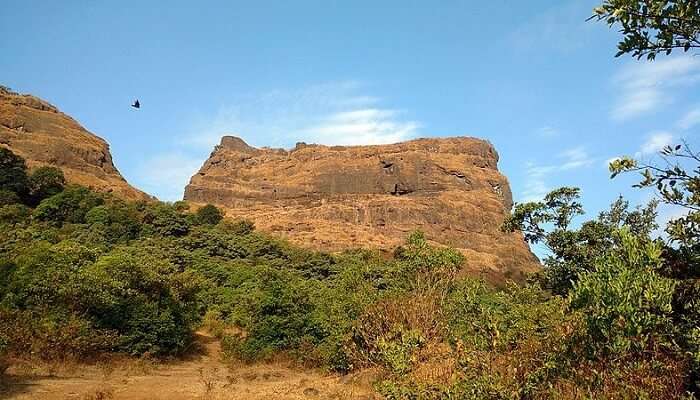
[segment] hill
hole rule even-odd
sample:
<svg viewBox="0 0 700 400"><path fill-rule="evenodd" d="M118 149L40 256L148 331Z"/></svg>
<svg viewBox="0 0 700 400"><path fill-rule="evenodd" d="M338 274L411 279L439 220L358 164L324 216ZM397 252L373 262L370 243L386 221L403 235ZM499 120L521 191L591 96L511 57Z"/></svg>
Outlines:
<svg viewBox="0 0 700 400"><path fill-rule="evenodd" d="M390 145L333 147L300 143L292 150L253 148L237 137L225 136L185 190L185 200L201 203L212 203L225 208L228 216L250 218L260 229L283 236L295 243L327 251L364 247L373 247L390 250L401 244L410 231L421 229L432 242L457 248L467 256L468 271L519 279L523 273L538 270L537 262L520 235L500 232L499 227L512 206L512 197L507 179L497 170L498 154L489 142L475 138L459 137L436 139L420 139Z"/></svg>
<svg viewBox="0 0 700 400"><path fill-rule="evenodd" d="M59 167L63 172L68 182L82 185L103 192L109 192L124 198L132 200L147 199L151 197L130 185L121 175L114 165L108 143L103 139L88 131L71 117L59 111L56 107L41 99L30 95L16 93L0 85L0 146L4 146L25 159L30 168L46 165Z"/></svg>

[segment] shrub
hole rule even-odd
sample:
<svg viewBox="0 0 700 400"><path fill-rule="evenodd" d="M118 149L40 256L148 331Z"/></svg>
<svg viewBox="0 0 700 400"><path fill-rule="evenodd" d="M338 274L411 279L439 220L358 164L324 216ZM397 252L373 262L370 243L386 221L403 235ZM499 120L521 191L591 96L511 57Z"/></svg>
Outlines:
<svg viewBox="0 0 700 400"><path fill-rule="evenodd" d="M60 193L63 189L66 183L63 173L60 169L48 166L42 166L33 171L29 177L29 196L31 204L37 204L44 199Z"/></svg>
<svg viewBox="0 0 700 400"><path fill-rule="evenodd" d="M191 341L192 328L198 320L195 297L198 286L198 279L190 273L181 273L165 260L150 255L124 250L115 250L80 271L81 293L82 306L94 320L95 326L101 329L112 330L118 333L118 348L131 354L176 354L184 350Z"/></svg>
<svg viewBox="0 0 700 400"><path fill-rule="evenodd" d="M31 209L21 204L12 204L10 205L0 206L0 224L16 224L28 220L31 214Z"/></svg>
<svg viewBox="0 0 700 400"><path fill-rule="evenodd" d="M397 248L394 255L397 261L395 265L395 278L397 284L408 290L427 291L445 289L450 287L462 265L464 261L464 256L456 250L450 248L434 247L429 245L423 233L418 230L409 235L405 245Z"/></svg>
<svg viewBox="0 0 700 400"><path fill-rule="evenodd" d="M155 233L165 236L175 236L177 237L186 235L189 231L189 224L186 217L177 210L174 206L163 203L155 203L148 206L144 212L143 222L151 226Z"/></svg>
<svg viewBox="0 0 700 400"><path fill-rule="evenodd" d="M199 224L214 225L218 224L223 218L223 214L218 208L211 204L207 204L196 211L196 219Z"/></svg>
<svg viewBox="0 0 700 400"><path fill-rule="evenodd" d="M313 307L311 300L309 283L300 279L292 273L279 271L271 268L263 268L258 271L259 277L256 281L247 283L242 286L239 300L241 303L234 317L236 322L240 324L247 334L245 338L237 342L233 341L234 346L228 349L230 354L248 360L263 358L274 351L295 349L307 336L314 336L311 314Z"/></svg>
<svg viewBox="0 0 700 400"><path fill-rule="evenodd" d="M542 341L566 324L566 305L562 298L550 296L538 286L529 286L521 287L511 283L503 290L494 290L481 281L466 279L459 283L451 292L445 307L449 321L451 335L454 341L459 341L464 345L483 351L503 351L514 348L524 341L532 339Z"/></svg>
<svg viewBox="0 0 700 400"><path fill-rule="evenodd" d="M20 203L21 201L20 197L14 192L6 189L0 189L0 207L3 206L9 205L16 204Z"/></svg>
<svg viewBox="0 0 700 400"><path fill-rule="evenodd" d="M657 272L661 266L661 244L642 241L624 229L618 232L621 244L621 248L602 257L597 263L594 271L583 274L575 285L571 297L571 306L583 313L586 327L587 340L594 352L606 354L624 354L630 352L643 352L661 345L669 347L672 343L673 326L672 315L672 303L675 284L673 280L663 277Z"/></svg>
<svg viewBox="0 0 700 400"><path fill-rule="evenodd" d="M99 230L104 237L106 242L111 243L125 242L137 238L141 230L141 216L134 206L118 200L114 200L106 204L94 207L87 213L85 219L87 224L91 225L91 228Z"/></svg>
<svg viewBox="0 0 700 400"><path fill-rule="evenodd" d="M9 341L1 332L0 334L0 384L2 381L2 379L5 372L10 365L7 353L8 353Z"/></svg>
<svg viewBox="0 0 700 400"><path fill-rule="evenodd" d="M31 355L46 360L85 359L105 351L113 350L118 339L114 332L97 329L89 320L75 314L60 309L28 311L30 310L13 310L0 308L0 337L5 337L7 341L7 351L19 356L27 356Z"/></svg>
<svg viewBox="0 0 700 400"><path fill-rule="evenodd" d="M15 193L21 197L25 196L28 192L28 181L26 164L24 160L5 147L0 147L0 189L10 191Z"/></svg>
<svg viewBox="0 0 700 400"><path fill-rule="evenodd" d="M253 222L249 220L245 219L232 221L228 220L222 220L217 226L217 228L225 232L234 234L239 235L246 235L251 233L255 230L255 226Z"/></svg>
<svg viewBox="0 0 700 400"><path fill-rule="evenodd" d="M347 346L350 352L351 362L354 367L381 366L392 373L400 375L411 371L418 362L417 351L429 342L438 343L443 340L445 332L445 326L438 299L434 296L419 296L413 294L406 296L402 296L380 300L367 308L354 325L351 337Z"/></svg>
<svg viewBox="0 0 700 400"><path fill-rule="evenodd" d="M34 216L37 220L51 222L56 224L69 223L85 223L85 216L92 208L104 203L103 198L87 188L79 186L68 186L65 190L42 201L35 209Z"/></svg>

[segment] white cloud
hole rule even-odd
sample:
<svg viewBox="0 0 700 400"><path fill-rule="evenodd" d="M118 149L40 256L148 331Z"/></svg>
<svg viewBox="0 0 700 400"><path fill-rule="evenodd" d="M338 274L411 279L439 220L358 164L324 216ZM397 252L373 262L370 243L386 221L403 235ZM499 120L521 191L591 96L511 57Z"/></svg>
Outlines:
<svg viewBox="0 0 700 400"><path fill-rule="evenodd" d="M536 132L539 137L546 138L552 138L559 137L561 134L559 130L550 126L545 126L539 129Z"/></svg>
<svg viewBox="0 0 700 400"><path fill-rule="evenodd" d="M627 120L652 111L658 107L672 103L674 99L674 90L678 91L678 87L692 85L700 81L700 60L684 56L653 61L634 62L627 65L622 70L614 79L614 83L620 94L611 113L613 119L619 121Z"/></svg>
<svg viewBox="0 0 700 400"><path fill-rule="evenodd" d="M568 170L588 166L593 163L593 159L591 159L583 147L577 147L565 151L560 154L558 158L562 158L564 162L559 168L562 170Z"/></svg>
<svg viewBox="0 0 700 400"><path fill-rule="evenodd" d="M684 115L677 124L680 129L685 130L691 129L697 125L700 125L700 105L694 109L691 110Z"/></svg>
<svg viewBox="0 0 700 400"><path fill-rule="evenodd" d="M398 119L399 112L392 110L368 108L356 110L340 112L327 116L318 124L307 129L304 135L324 144L345 145L378 144L393 143L405 140L415 136L419 127L419 123L412 121L402 121Z"/></svg>
<svg viewBox="0 0 700 400"><path fill-rule="evenodd" d="M542 199L552 188L547 184L547 180L556 174L576 169L587 167L593 164L595 160L589 156L587 152L583 146L562 151L557 157L563 161L557 165L541 165L531 162L527 162L525 166L525 188L521 195L523 202L538 201Z"/></svg>
<svg viewBox="0 0 700 400"><path fill-rule="evenodd" d="M673 144L674 137L671 133L665 132L655 132L648 135L646 140L641 146L640 150L635 155L636 158L652 155L660 151L665 147Z"/></svg>
<svg viewBox="0 0 700 400"><path fill-rule="evenodd" d="M367 94L365 86L355 80L318 85L294 90L275 90L261 95L243 96L232 100L233 104L222 108L213 116L203 116L183 139L183 143L211 149L224 134L236 134L251 144L258 146L290 147L298 141L326 144L379 144L405 140L417 136L421 123L405 118L405 113L381 106L382 100L375 96Z"/></svg>
<svg viewBox="0 0 700 400"><path fill-rule="evenodd" d="M557 169L553 166L540 166L531 162L527 162L525 171L526 175L525 180L525 189L522 194L522 202L540 201L551 189L546 183L547 177Z"/></svg>
<svg viewBox="0 0 700 400"><path fill-rule="evenodd" d="M146 192L153 194L161 200L168 201L174 201L182 199L184 188L189 182L190 178L198 171L203 161L179 152L159 154L147 160L139 167L140 173L138 179L139 186L143 188Z"/></svg>

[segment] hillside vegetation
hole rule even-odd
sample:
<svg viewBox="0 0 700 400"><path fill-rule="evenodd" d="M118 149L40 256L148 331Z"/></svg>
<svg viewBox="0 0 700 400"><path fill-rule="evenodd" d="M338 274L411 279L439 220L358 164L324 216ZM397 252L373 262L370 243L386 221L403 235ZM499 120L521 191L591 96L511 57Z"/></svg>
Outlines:
<svg viewBox="0 0 700 400"><path fill-rule="evenodd" d="M175 357L188 351L195 329L203 325L222 339L226 357L251 362L285 355L303 365L344 373L369 368L378 370L376 389L388 399L655 398L693 397L700 359L700 310L698 303L696 214L669 226L673 246L649 236L655 226L655 204L631 211L621 198L605 213L573 230L569 222L582 212L576 189L564 188L551 193L543 202L518 205L503 229L525 231L528 241L545 243L552 251L543 271L524 285L507 284L498 289L471 278L457 278L465 258L453 249L430 247L421 232L412 233L390 259L365 249L330 255L304 250L255 231L250 221L223 219L220 210L210 205L194 210L184 203L128 202L78 186L66 186L60 170L47 167L28 172L22 159L0 148L0 346L4 368L16 359L78 360L89 361L117 354L156 358ZM690 202L696 202L697 176L672 186ZM619 171L639 168L629 160L617 164Z"/></svg>

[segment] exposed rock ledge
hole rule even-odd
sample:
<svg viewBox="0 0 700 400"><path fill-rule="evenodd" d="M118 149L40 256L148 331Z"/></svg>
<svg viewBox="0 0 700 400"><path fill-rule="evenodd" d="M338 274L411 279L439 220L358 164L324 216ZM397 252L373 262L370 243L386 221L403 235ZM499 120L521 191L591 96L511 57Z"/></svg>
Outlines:
<svg viewBox="0 0 700 400"><path fill-rule="evenodd" d="M513 202L507 179L497 170L498 154L489 142L475 138L461 137L434 139L418 139L396 144L369 146L328 146L299 143L291 150L251 147L238 137L225 136L185 190L185 199L199 203L212 203L225 208L229 216L250 218L263 230L282 235L294 242L330 251L359 247L376 247L389 250L402 243L409 232L420 228L434 242L459 248L466 254L469 270L494 276L520 278L523 273L536 270L539 265L520 234L500 233L499 226Z"/></svg>
<svg viewBox="0 0 700 400"><path fill-rule="evenodd" d="M61 168L68 182L84 185L99 191L110 192L127 199L147 199L151 197L128 184L115 167L106 141L88 131L72 118L60 112L57 108L45 101L30 95L20 95L0 85L0 145L8 148L25 159L30 168L45 165L51 165Z"/></svg>

